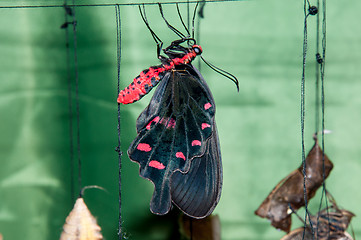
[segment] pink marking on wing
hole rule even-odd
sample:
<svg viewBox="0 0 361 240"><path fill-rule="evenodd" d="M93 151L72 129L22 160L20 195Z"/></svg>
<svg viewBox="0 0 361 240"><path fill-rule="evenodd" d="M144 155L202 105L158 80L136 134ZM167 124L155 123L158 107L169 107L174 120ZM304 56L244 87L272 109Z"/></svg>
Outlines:
<svg viewBox="0 0 361 240"><path fill-rule="evenodd" d="M212 107L211 103L207 103L204 105L204 109L207 110L211 107Z"/></svg>
<svg viewBox="0 0 361 240"><path fill-rule="evenodd" d="M164 125L168 128L175 128L176 123L175 119L171 118L170 119L168 118L164 118L160 119L159 123L163 124Z"/></svg>
<svg viewBox="0 0 361 240"><path fill-rule="evenodd" d="M186 159L183 153L181 152L177 152L176 155L177 158L182 158L183 160L187 160Z"/></svg>
<svg viewBox="0 0 361 240"><path fill-rule="evenodd" d="M152 118L152 121L149 122L146 127L147 130L150 130L151 125L153 122L158 123L160 118L158 117L160 116L156 116L153 120Z"/></svg>
<svg viewBox="0 0 361 240"><path fill-rule="evenodd" d="M160 170L165 168L165 166L161 163L155 160L153 160L149 162L149 166L152 167L153 167Z"/></svg>
<svg viewBox="0 0 361 240"><path fill-rule="evenodd" d="M207 123L202 123L201 127L203 131L205 128L209 128L211 126Z"/></svg>
<svg viewBox="0 0 361 240"><path fill-rule="evenodd" d="M197 140L193 140L192 142L192 146L201 146L201 141Z"/></svg>
<svg viewBox="0 0 361 240"><path fill-rule="evenodd" d="M167 128L169 128L170 127L175 128L176 123L175 119L171 118L168 123Z"/></svg>
<svg viewBox="0 0 361 240"><path fill-rule="evenodd" d="M146 143L139 143L137 147L138 150L148 152L152 150L150 149L152 149L150 145Z"/></svg>

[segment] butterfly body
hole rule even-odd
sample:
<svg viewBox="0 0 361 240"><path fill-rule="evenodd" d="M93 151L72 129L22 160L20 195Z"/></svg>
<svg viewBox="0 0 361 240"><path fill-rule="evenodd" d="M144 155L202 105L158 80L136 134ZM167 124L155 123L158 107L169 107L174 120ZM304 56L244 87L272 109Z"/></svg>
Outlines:
<svg viewBox="0 0 361 240"><path fill-rule="evenodd" d="M189 48L182 47L183 53L176 53L172 51L169 47L163 51L169 56L167 57L161 56L159 57L162 63L161 65L149 67L149 68L144 70L135 78L131 84L119 93L117 101L118 103L127 104L132 103L141 99L145 95L154 87L158 84L160 80L164 77L165 73L170 71L178 65L187 64L191 63L195 57L201 53L201 49L199 45L194 45ZM200 52L197 52L197 49L200 49Z"/></svg>

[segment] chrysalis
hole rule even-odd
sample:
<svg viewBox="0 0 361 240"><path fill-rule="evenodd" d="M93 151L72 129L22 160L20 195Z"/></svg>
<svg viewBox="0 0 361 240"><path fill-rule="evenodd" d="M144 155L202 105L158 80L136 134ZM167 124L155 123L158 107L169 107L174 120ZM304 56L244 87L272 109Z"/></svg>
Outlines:
<svg viewBox="0 0 361 240"><path fill-rule="evenodd" d="M275 187L255 212L255 214L263 218L269 219L274 227L282 230L286 232L290 232L291 222L291 215L290 206L295 211L305 205L304 194L304 187L303 164L297 169L295 170L282 180ZM323 153L316 140L315 144L307 156L306 161L306 192L308 201L314 196L318 188L322 185L323 179L323 169L325 172L325 179L327 178L333 167L333 165L326 155L324 155L324 169L323 168Z"/></svg>
<svg viewBox="0 0 361 240"><path fill-rule="evenodd" d="M201 219L194 219L184 214L182 214L179 220L180 230L181 234L185 239L200 240L221 240L221 226L220 219L218 215L210 215L205 218Z"/></svg>
<svg viewBox="0 0 361 240"><path fill-rule="evenodd" d="M346 231L348 227L351 220L355 215L351 212L343 209L339 209L336 203L331 195L328 192L327 195L332 205L329 207L322 210L315 216L311 216L311 220L313 228L314 236L312 234L311 227L307 224L306 230L304 227L298 228L292 231L280 240L303 240L303 231L305 230L304 236L305 240L311 239L326 240L330 239L335 240L354 240Z"/></svg>
<svg viewBox="0 0 361 240"><path fill-rule="evenodd" d="M63 227L63 231L61 235L60 240L100 240L104 238L101 233L101 229L96 220L92 215L84 202L83 198L79 197L76 201L73 209L68 216L65 223Z"/></svg>

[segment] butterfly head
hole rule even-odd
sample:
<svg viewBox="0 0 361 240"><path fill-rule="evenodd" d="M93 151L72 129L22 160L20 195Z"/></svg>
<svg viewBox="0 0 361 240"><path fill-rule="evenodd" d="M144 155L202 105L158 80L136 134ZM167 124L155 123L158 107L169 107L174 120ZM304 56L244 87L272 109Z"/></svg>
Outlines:
<svg viewBox="0 0 361 240"><path fill-rule="evenodd" d="M193 45L192 48L192 49L196 55L201 55L202 54L202 50L201 46L197 45Z"/></svg>

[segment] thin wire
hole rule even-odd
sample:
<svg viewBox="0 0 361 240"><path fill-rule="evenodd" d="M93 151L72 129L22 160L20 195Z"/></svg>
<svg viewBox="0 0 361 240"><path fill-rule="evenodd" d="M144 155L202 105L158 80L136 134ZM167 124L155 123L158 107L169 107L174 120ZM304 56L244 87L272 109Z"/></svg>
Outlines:
<svg viewBox="0 0 361 240"><path fill-rule="evenodd" d="M318 63L319 49L320 35L319 31L320 25L320 21L319 12L316 17L316 67L315 72L316 76L315 97L315 130L316 140L318 135L319 129L319 118L320 98L320 94L319 96L320 91L319 87L320 75L320 65L323 63ZM319 212L321 211L323 199L325 188L323 187L320 201L317 216L316 231L316 235L318 238L320 220L319 222L320 215ZM320 5L319 0L317 0L317 9L320 9ZM322 138L323 136L324 128L323 130L322 128ZM323 168L324 166L324 161L323 163ZM326 179L323 179L323 183L324 181ZM324 152L323 150L323 154L324 156ZM324 169L323 172L324 174Z"/></svg>
<svg viewBox="0 0 361 240"><path fill-rule="evenodd" d="M326 0L323 0L322 3L323 12L322 29L322 58L323 60L321 66L320 64L321 72L321 110L322 132L322 142L321 140L323 153L322 155L323 169L323 194L327 195L326 194L326 185L325 178L326 180L325 171L325 143L324 139L325 121L325 95L324 86L326 55ZM330 233L330 227L331 229L330 223L328 207L327 197L325 197L327 215L328 223L328 236Z"/></svg>
<svg viewBox="0 0 361 240"><path fill-rule="evenodd" d="M305 73L306 67L307 45L307 19L308 15L307 10L307 4L306 0L304 0L304 28L303 51L303 62L302 67L301 90L301 142L302 154L303 176L303 186L304 194L305 208L304 229L302 237L302 240L304 240L306 228L307 228L307 218L310 219L310 214L308 210L307 190L306 187L306 163L304 138L304 134L305 108ZM312 239L314 239L314 232L311 219L309 222L312 233Z"/></svg>
<svg viewBox="0 0 361 240"><path fill-rule="evenodd" d="M76 95L76 103L77 133L77 142L78 172L78 185L79 189L81 188L82 184L82 173L81 169L82 163L81 165L80 146L80 119L79 88L79 80L78 67L77 46L77 34L76 25L77 27L75 8L75 0L73 0L72 10L73 14L73 38L74 44L73 42L74 54L74 63L75 83L76 87L75 91Z"/></svg>
<svg viewBox="0 0 361 240"><path fill-rule="evenodd" d="M70 165L70 181L71 187L70 185L71 193L71 204L74 204L75 199L74 178L74 152L73 131L73 122L72 117L73 119L72 106L72 89L71 84L70 63L70 57L69 36L69 30L66 26L65 31L65 38L66 54L67 74L68 96L68 100L69 122L69 137ZM64 15L65 23L69 22L68 21L68 13L65 7L64 9ZM64 7L68 6L67 5L67 0L64 0Z"/></svg>
<svg viewBox="0 0 361 240"><path fill-rule="evenodd" d="M327 193L325 179L326 181L325 171L326 173L325 164L325 155L324 132L325 128L324 121L325 116L324 112L325 108L325 103L324 80L324 74L326 43L326 13L325 0L324 0L322 6L323 10L322 15L323 13L322 34L322 57L320 57L319 51L320 25L319 14L317 14L316 29L316 60L318 64L316 66L316 134L318 133L319 121L319 111L320 106L319 102L319 80L321 77L321 104L322 120L321 118L322 123L321 136L322 136L321 145L323 151L322 154L323 179L322 184L322 192L318 212L320 212L322 207L323 199L325 196L326 214L329 226L327 233L329 237L330 231L330 223L328 207L328 200L326 195ZM319 213L317 217L316 236L318 236L319 218ZM317 9L321 9L320 8L319 0L317 0Z"/></svg>
<svg viewBox="0 0 361 240"><path fill-rule="evenodd" d="M204 12L205 1L203 0L200 2L200 6L198 11L198 15L196 31L196 38L198 42L198 44L201 44L200 33L201 19L205 18L204 17ZM198 58L198 70L201 71L201 59Z"/></svg>
<svg viewBox="0 0 361 240"><path fill-rule="evenodd" d="M315 131L316 137L317 137L319 129L319 109L320 105L319 92L319 88L320 72L319 65L316 61L316 65L315 74L316 79L315 85L316 83L315 90ZM320 22L319 18L319 14L317 14L316 19L316 53L319 53L319 40L320 36L319 31ZM319 0L317 0L317 10L320 7Z"/></svg>
<svg viewBox="0 0 361 240"><path fill-rule="evenodd" d="M118 236L119 240L123 239L122 223L122 209L121 211L122 204L121 199L122 201L122 191L121 176L122 162L121 141L121 129L120 108L120 104L118 104L117 118L118 120L117 128L118 132L118 145L117 147L118 155L119 173L118 171L119 177L119 209L118 230ZM119 5L116 5L115 8L116 16L117 44L117 94L116 92L117 96L120 90L120 74L121 52L121 22L120 9Z"/></svg>
<svg viewBox="0 0 361 240"><path fill-rule="evenodd" d="M143 3L123 3L117 4L113 3L105 4L77 4L73 3L72 5L67 5L70 7L114 7L118 5L119 6L130 6L151 5L158 5L158 2L149 3L145 2ZM62 5L15 5L13 6L0 6L0 9L19 8L58 8L65 7ZM170 4L181 4L196 3L200 1L194 0L187 0L185 1L181 1L177 2L177 1L166 2L162 3L163 5ZM229 2L238 2L249 1L247 0L206 0L204 1L210 3Z"/></svg>
<svg viewBox="0 0 361 240"><path fill-rule="evenodd" d="M190 2L191 1L187 0L186 4L187 8L187 28L190 29ZM193 35L192 37L194 37Z"/></svg>

